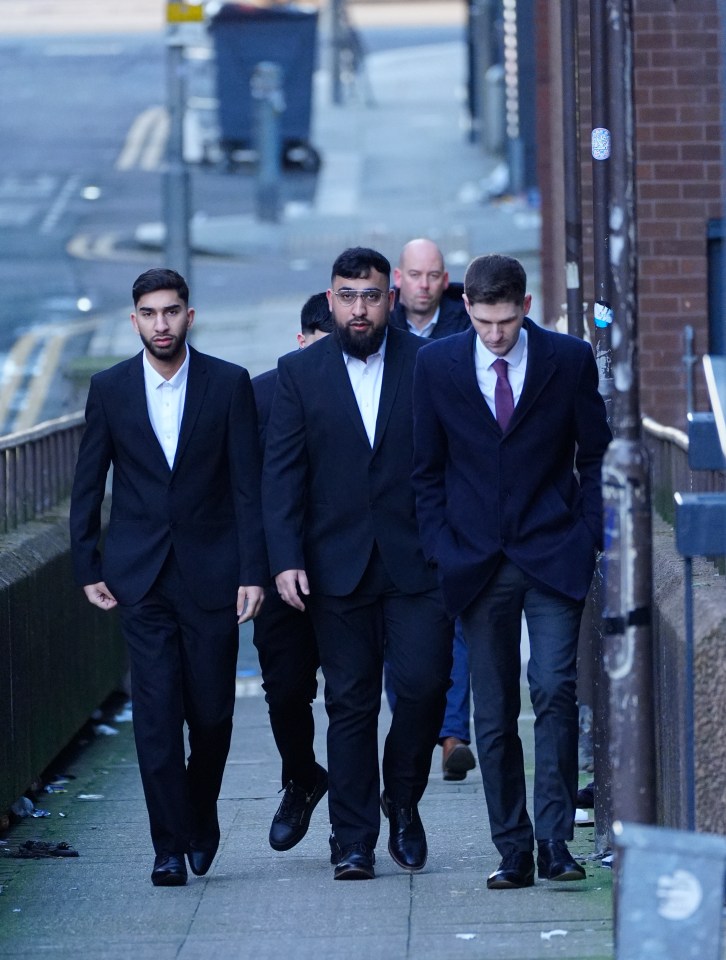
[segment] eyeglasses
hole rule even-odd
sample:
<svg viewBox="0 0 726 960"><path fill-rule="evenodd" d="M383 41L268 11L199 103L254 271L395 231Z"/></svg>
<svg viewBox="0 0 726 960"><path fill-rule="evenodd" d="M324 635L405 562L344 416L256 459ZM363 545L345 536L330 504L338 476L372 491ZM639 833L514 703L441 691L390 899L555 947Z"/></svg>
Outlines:
<svg viewBox="0 0 726 960"><path fill-rule="evenodd" d="M376 288L371 288L359 291L348 289L342 289L338 291L334 291L334 295L343 306L352 306L357 300L359 296L365 305L374 306L379 305L386 292Z"/></svg>

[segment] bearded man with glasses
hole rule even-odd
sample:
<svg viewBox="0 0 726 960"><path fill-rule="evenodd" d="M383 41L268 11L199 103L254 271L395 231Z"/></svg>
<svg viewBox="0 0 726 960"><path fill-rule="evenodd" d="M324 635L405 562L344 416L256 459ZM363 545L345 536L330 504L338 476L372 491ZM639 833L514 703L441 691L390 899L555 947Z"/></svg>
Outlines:
<svg viewBox="0 0 726 960"><path fill-rule="evenodd" d="M425 562L421 548L410 481L413 452L412 382L416 356L424 340L388 326L392 300L389 261L368 247L344 250L333 265L328 299L335 323L332 335L278 362L278 383L268 426L263 485L263 511L271 566L281 598L296 609L310 609L319 648L328 717L329 810L332 828L331 849L335 879L372 879L380 822L377 732L384 656L394 677L398 696L382 760L383 786L380 804L389 821L389 854L403 870L420 871L427 861L427 841L417 807L427 784L432 752L440 732L451 665L453 626L445 612L434 570Z"/></svg>

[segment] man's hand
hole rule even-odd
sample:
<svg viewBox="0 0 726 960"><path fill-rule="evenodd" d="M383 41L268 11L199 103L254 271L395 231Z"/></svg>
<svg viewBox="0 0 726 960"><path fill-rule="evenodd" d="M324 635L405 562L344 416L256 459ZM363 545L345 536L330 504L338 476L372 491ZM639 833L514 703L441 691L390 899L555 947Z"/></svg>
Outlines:
<svg viewBox="0 0 726 960"><path fill-rule="evenodd" d="M300 598L299 593L307 597L310 593L307 576L305 570L293 570L285 570L278 574L275 578L276 585L280 596L287 604L301 611L305 611L305 606Z"/></svg>
<svg viewBox="0 0 726 960"><path fill-rule="evenodd" d="M84 592L89 602L103 610L109 610L113 608L117 605L117 601L111 593L104 582L102 581L95 584L87 585L83 587Z"/></svg>
<svg viewBox="0 0 726 960"><path fill-rule="evenodd" d="M264 588L257 586L242 586L238 587L237 603L238 625L254 618L260 611L264 598Z"/></svg>

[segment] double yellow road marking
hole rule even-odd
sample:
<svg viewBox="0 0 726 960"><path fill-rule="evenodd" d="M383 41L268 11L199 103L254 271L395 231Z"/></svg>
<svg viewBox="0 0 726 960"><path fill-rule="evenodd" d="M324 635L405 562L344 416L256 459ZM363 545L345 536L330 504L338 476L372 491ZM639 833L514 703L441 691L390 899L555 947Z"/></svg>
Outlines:
<svg viewBox="0 0 726 960"><path fill-rule="evenodd" d="M65 344L71 337L94 330L95 322L90 320L84 322L38 326L25 333L17 340L0 368L0 425L6 424L5 433L27 429L39 422L41 412L54 378L57 373ZM18 408L11 423L7 423L14 407Z"/></svg>

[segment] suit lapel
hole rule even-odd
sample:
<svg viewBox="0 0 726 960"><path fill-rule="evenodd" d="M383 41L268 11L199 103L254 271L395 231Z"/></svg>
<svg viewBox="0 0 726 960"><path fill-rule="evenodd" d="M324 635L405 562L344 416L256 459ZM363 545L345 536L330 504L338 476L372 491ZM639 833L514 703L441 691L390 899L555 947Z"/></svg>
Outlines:
<svg viewBox="0 0 726 960"><path fill-rule="evenodd" d="M476 377L475 356L475 344L476 332L472 329L463 337L458 338L450 358L449 371L457 390L473 408L477 416L483 420L489 428L496 432L500 429L495 418L482 394Z"/></svg>
<svg viewBox="0 0 726 960"><path fill-rule="evenodd" d="M373 450L377 449L380 444L393 408L403 369L403 361L400 336L396 336L397 331L393 331L389 328L386 344L381 391L374 438Z"/></svg>
<svg viewBox="0 0 726 960"><path fill-rule="evenodd" d="M332 334L325 339L326 355L326 364L332 384L341 405L352 422L359 436L370 446L369 441L352 387L341 348L334 334Z"/></svg>
<svg viewBox="0 0 726 960"><path fill-rule="evenodd" d="M524 324L528 334L527 351L527 364L522 391L508 427L508 433L525 417L556 370L556 364L553 346L549 336L527 317Z"/></svg>
<svg viewBox="0 0 726 960"><path fill-rule="evenodd" d="M176 470L194 429L208 385L208 373L202 356L190 347L189 370L188 369L185 401L177 447L172 470Z"/></svg>
<svg viewBox="0 0 726 960"><path fill-rule="evenodd" d="M141 443L151 451L159 466L169 472L169 467L162 448L154 431L149 417L143 366L143 353L139 353L133 360L129 366L128 374L130 383L129 388L122 402L128 404L132 418L137 424L141 434Z"/></svg>

